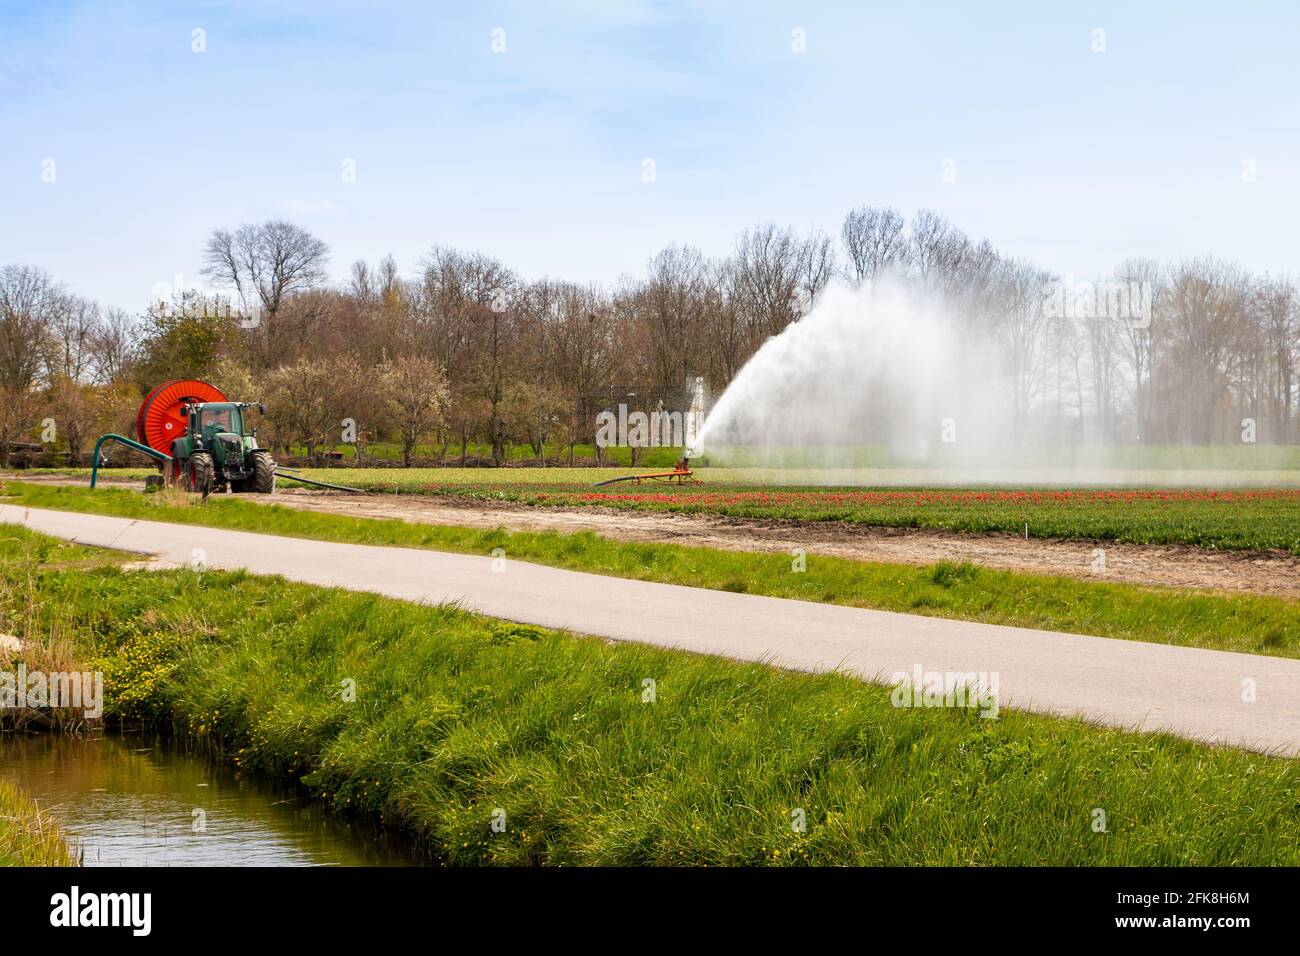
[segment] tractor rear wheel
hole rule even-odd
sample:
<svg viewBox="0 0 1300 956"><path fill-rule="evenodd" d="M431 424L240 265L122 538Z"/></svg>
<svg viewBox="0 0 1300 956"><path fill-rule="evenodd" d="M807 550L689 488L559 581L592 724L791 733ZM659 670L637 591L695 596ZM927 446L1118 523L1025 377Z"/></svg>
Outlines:
<svg viewBox="0 0 1300 956"><path fill-rule="evenodd" d="M270 452L259 450L251 453L254 472L253 476L245 482L245 490L263 494L270 494L274 492L276 466Z"/></svg>
<svg viewBox="0 0 1300 956"><path fill-rule="evenodd" d="M211 493L215 480L215 466L212 456L206 452L195 452L188 461L186 471L187 482L189 491L199 493L205 498Z"/></svg>

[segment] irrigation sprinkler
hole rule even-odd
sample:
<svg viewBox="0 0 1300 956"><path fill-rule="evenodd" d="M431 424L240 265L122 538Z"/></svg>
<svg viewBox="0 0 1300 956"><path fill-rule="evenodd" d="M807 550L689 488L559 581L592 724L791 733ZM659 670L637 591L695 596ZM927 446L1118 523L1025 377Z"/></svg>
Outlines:
<svg viewBox="0 0 1300 956"><path fill-rule="evenodd" d="M637 485L654 482L681 485L687 483L700 484L699 480L695 478L689 463L689 457L684 456L676 462L673 471L647 474L621 476L596 483L593 487L600 487L623 482L630 482Z"/></svg>

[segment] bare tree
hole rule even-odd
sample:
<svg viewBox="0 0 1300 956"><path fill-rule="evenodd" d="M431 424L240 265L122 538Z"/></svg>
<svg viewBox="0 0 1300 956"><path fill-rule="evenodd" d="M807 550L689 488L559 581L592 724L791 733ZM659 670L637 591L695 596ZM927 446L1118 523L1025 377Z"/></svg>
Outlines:
<svg viewBox="0 0 1300 956"><path fill-rule="evenodd" d="M1024 440L1030 411L1045 389L1044 375L1047 327L1051 320L1043 306L1045 300L1043 290L1050 278L1048 274L1031 263L1021 260L1011 261L1003 260L999 267L997 279L999 312L997 330L1001 339L1012 391L1016 437Z"/></svg>
<svg viewBox="0 0 1300 956"><path fill-rule="evenodd" d="M288 297L323 283L329 253L326 244L300 227L285 221L270 221L262 224L243 224L236 231L214 230L204 251L202 274L220 285L234 289L244 310L259 306L272 321Z"/></svg>
<svg viewBox="0 0 1300 956"><path fill-rule="evenodd" d="M1179 396L1170 406L1173 427L1185 438L1204 443L1210 443L1215 437L1216 413L1221 398L1227 397L1223 374L1241 333L1246 309L1246 278L1240 267L1211 257L1184 260L1172 272L1167 292L1169 329L1173 340L1172 363L1167 374L1178 376L1172 390Z"/></svg>
<svg viewBox="0 0 1300 956"><path fill-rule="evenodd" d="M963 233L955 232L950 238L931 275L936 287L944 297L966 320L968 325L977 325L991 316L990 297L1002 261L1000 256L986 239L974 244Z"/></svg>
<svg viewBox="0 0 1300 956"><path fill-rule="evenodd" d="M987 309L997 274L1001 271L1000 257L988 241L972 242L966 234L953 226L944 216L924 208L914 216L908 243L907 260L922 285L940 295L965 315L969 323L975 323Z"/></svg>
<svg viewBox="0 0 1300 956"><path fill-rule="evenodd" d="M1077 331L1081 333L1088 360L1089 378L1098 436L1102 443L1111 440L1114 435L1116 414L1115 409L1118 388L1116 359L1121 347L1121 326L1126 320L1125 316L1113 315L1105 298L1099 295L1093 295L1087 309L1077 316ZM1065 315L1062 320L1068 321L1070 317Z"/></svg>
<svg viewBox="0 0 1300 956"><path fill-rule="evenodd" d="M67 295L48 273L36 268L10 265L0 268L0 385L14 390L26 390L36 384L44 366L55 324L66 306Z"/></svg>
<svg viewBox="0 0 1300 956"><path fill-rule="evenodd" d="M706 289L709 264L699 250L689 246L668 246L650 259L648 276L633 298L635 316L647 326L652 380L659 383L684 382L692 370L691 364L697 354L706 313Z"/></svg>
<svg viewBox="0 0 1300 956"><path fill-rule="evenodd" d="M833 243L830 238L818 231L813 231L803 243L800 250L799 271L799 293L798 308L805 313L811 308L817 296L836 274L836 263Z"/></svg>
<svg viewBox="0 0 1300 956"><path fill-rule="evenodd" d="M934 273L942 269L945 263L952 260L954 242L959 243L954 229L945 217L929 209L921 209L915 216L912 223L908 244L908 261L916 270L923 283L929 281Z"/></svg>
<svg viewBox="0 0 1300 956"><path fill-rule="evenodd" d="M1153 360L1153 334L1162 323L1158 313L1164 302L1164 268L1157 260L1135 258L1124 261L1115 271L1115 277L1127 291L1128 314L1119 323L1120 350L1132 376L1133 395L1131 405L1136 437L1143 442L1150 442L1151 414L1151 376Z"/></svg>
<svg viewBox="0 0 1300 956"><path fill-rule="evenodd" d="M374 280L367 262L363 259L356 259L350 269L349 292L356 300L366 305L373 304L378 298Z"/></svg>
<svg viewBox="0 0 1300 956"><path fill-rule="evenodd" d="M519 317L515 301L519 283L517 277L496 259L477 253L465 254L443 247L435 247L424 260L422 299L435 358L444 369L457 370L451 384L454 408L463 412L478 408L477 402L468 399L481 399L486 410L486 427L495 465L504 463L506 432L501 406L505 386L515 367L514 335ZM468 421L462 420L462 459L467 439ZM450 357L452 352L462 352L468 360L463 366ZM464 390L464 399L456 394Z"/></svg>
<svg viewBox="0 0 1300 956"><path fill-rule="evenodd" d="M793 230L769 222L742 232L737 241L735 254L736 290L745 316L754 332L766 336L775 336L799 317L799 297L805 252L803 245Z"/></svg>
<svg viewBox="0 0 1300 956"><path fill-rule="evenodd" d="M37 423L38 415L37 393L31 389L14 387L0 384L0 467L9 467L10 461L11 445L24 443Z"/></svg>
<svg viewBox="0 0 1300 956"><path fill-rule="evenodd" d="M904 218L896 209L862 206L849 211L841 228L841 238L849 257L850 277L858 282L873 279L884 270L903 263L907 253Z"/></svg>
<svg viewBox="0 0 1300 956"><path fill-rule="evenodd" d="M706 330L707 381L719 390L732 380L761 340L754 332L743 313L742 295L739 289L739 271L733 259L715 263L710 271L707 296L709 317Z"/></svg>
<svg viewBox="0 0 1300 956"><path fill-rule="evenodd" d="M54 420L58 435L64 440L67 450L67 465L78 466L87 439L93 430L97 411L93 387L67 376L59 375L52 382L46 398L46 406L50 417Z"/></svg>
<svg viewBox="0 0 1300 956"><path fill-rule="evenodd" d="M574 444L580 441L594 441L596 424L594 417L586 415L585 399L610 383L612 370L620 343L616 340L613 304L598 287L563 284L560 290L561 300L556 324L553 330L552 373L556 385L568 398L570 405L567 420L560 425L569 442L570 463L573 464Z"/></svg>
<svg viewBox="0 0 1300 956"><path fill-rule="evenodd" d="M110 306L103 311L97 324L91 335L90 348L93 379L97 384L106 384L126 378L138 358L140 340L143 333L137 321L125 310Z"/></svg>
<svg viewBox="0 0 1300 956"><path fill-rule="evenodd" d="M1266 401L1275 441L1290 442L1293 436L1294 397L1298 339L1300 335L1300 299L1293 281L1288 277L1270 278L1266 276L1257 284L1252 297L1252 312L1256 318L1264 357Z"/></svg>
<svg viewBox="0 0 1300 956"><path fill-rule="evenodd" d="M60 376L79 381L85 380L92 370L94 337L101 323L101 314L98 304L78 296L66 296L52 323L46 360L48 379L52 381Z"/></svg>
<svg viewBox="0 0 1300 956"><path fill-rule="evenodd" d="M399 269L393 256L389 254L382 259L374 275L376 291L381 301L390 301L393 297L401 295L404 291Z"/></svg>

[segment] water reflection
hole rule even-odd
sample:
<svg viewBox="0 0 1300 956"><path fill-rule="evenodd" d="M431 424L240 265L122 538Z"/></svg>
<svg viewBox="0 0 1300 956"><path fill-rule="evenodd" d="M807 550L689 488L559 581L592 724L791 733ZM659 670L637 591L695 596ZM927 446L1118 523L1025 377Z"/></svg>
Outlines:
<svg viewBox="0 0 1300 956"><path fill-rule="evenodd" d="M411 865L421 862L390 837L369 827L338 820L296 793L242 777L213 761L182 751L152 737L114 736L89 737L0 734L0 776L23 788L58 819L70 841L81 849L86 866Z"/></svg>

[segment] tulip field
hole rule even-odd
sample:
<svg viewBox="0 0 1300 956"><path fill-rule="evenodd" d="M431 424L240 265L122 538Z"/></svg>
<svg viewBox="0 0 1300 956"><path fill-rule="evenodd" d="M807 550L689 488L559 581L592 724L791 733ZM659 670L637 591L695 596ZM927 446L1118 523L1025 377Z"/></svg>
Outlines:
<svg viewBox="0 0 1300 956"><path fill-rule="evenodd" d="M633 486L615 490L571 486L495 485L440 483L421 489L425 493L502 498L542 507L592 507L714 514L741 519L836 522L892 528L928 528L962 532L1023 534L1030 537L1112 540L1138 544L1181 544L1232 550L1279 549L1300 555L1300 489L1240 490L1188 489L1098 490L751 488L726 488Z"/></svg>

